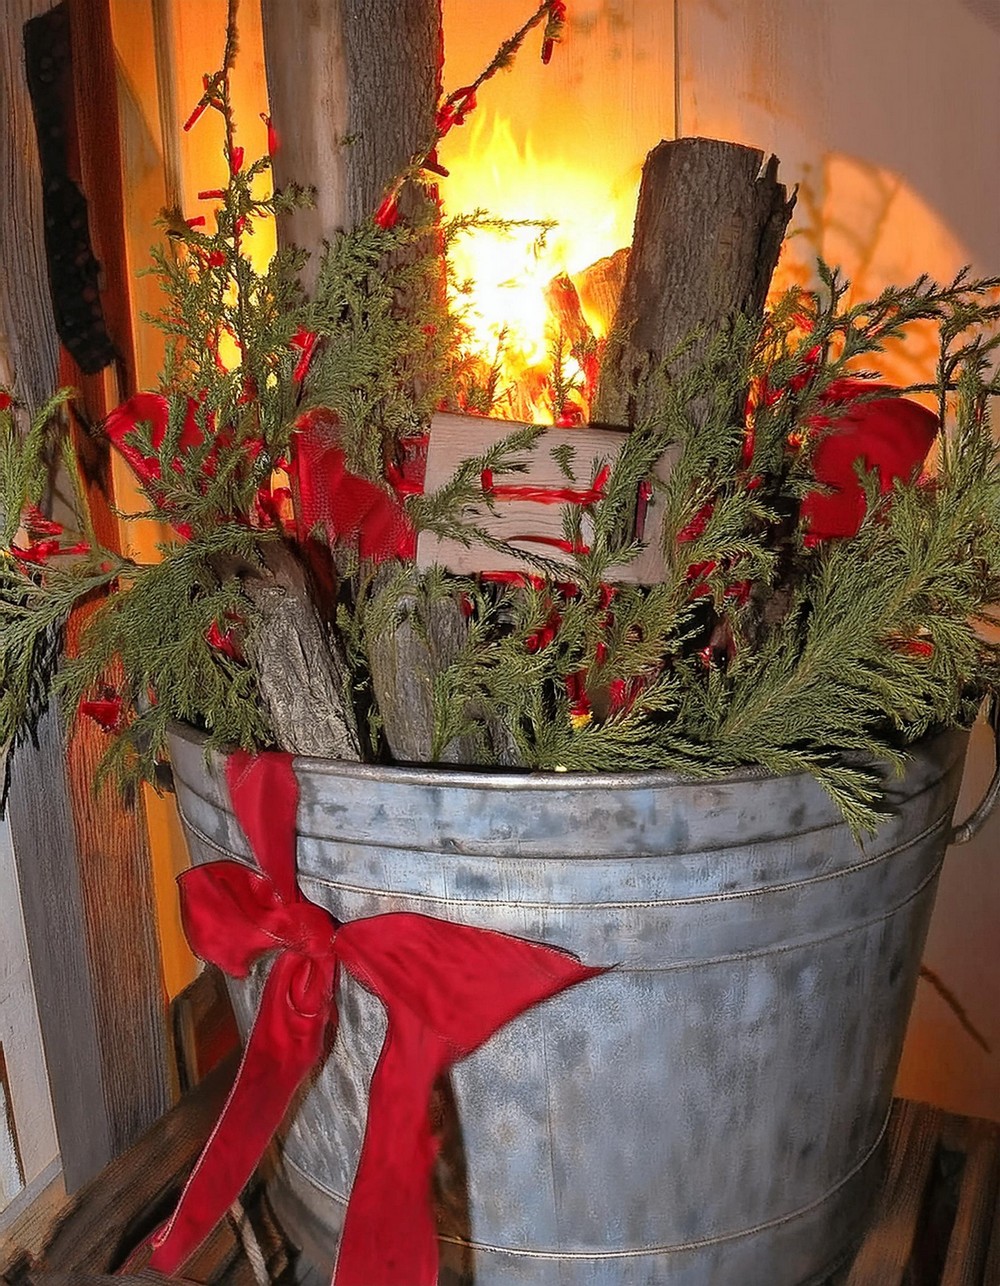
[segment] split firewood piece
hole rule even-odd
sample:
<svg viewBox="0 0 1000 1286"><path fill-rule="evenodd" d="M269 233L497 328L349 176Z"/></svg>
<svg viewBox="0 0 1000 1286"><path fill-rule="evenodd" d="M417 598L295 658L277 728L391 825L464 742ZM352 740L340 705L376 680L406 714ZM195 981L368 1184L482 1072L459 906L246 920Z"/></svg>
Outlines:
<svg viewBox="0 0 1000 1286"><path fill-rule="evenodd" d="M656 406L646 378L696 332L701 337L670 362L668 374L675 379L698 364L710 339L740 314L755 320L761 313L794 202L777 181L777 160L754 148L710 139L690 138L660 143L645 159L633 239L621 302L607 346L590 418L602 424L632 427Z"/></svg>
<svg viewBox="0 0 1000 1286"><path fill-rule="evenodd" d="M610 332L621 301L629 257L629 250L624 248L597 261L575 276L575 283L582 310L595 334L602 337Z"/></svg>
<svg viewBox="0 0 1000 1286"><path fill-rule="evenodd" d="M360 757L358 730L351 702L345 664L309 593L307 573L293 552L284 542L270 542L261 546L262 569L246 563L215 567L220 576L239 574L244 590L255 607L255 623L243 645L257 672L261 697L280 749L299 754L358 761Z"/></svg>
<svg viewBox="0 0 1000 1286"><path fill-rule="evenodd" d="M594 342L594 335L584 315L576 285L567 273L561 272L545 288L544 295L548 309L564 342L573 350L584 348Z"/></svg>
<svg viewBox="0 0 1000 1286"><path fill-rule="evenodd" d="M612 471L629 434L601 428L545 428L524 455L524 469L483 481L483 500L462 511L461 522L480 529L492 540L503 542L510 551L498 550L489 541L473 538L468 546L458 539L423 530L418 537L416 563L423 569L437 564L455 573L506 572L532 573L532 564L517 553L523 551L571 568L574 553L565 547L564 508L569 503L583 506L583 542L587 540L587 506L600 504L601 489L593 484L605 464ZM525 425L470 416L437 414L431 422L424 490L429 495L448 483L462 461L479 456ZM609 568L609 582L656 585L666 579L662 553L663 508L655 494L646 501L637 496L637 536L645 545L636 559ZM654 470L665 481L676 455L666 452Z"/></svg>

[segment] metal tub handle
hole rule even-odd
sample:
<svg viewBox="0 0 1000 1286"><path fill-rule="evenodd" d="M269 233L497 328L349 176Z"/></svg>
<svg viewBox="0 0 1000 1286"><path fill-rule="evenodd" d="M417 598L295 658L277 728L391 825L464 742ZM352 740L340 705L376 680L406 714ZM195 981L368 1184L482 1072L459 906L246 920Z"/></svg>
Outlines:
<svg viewBox="0 0 1000 1286"><path fill-rule="evenodd" d="M991 813L1000 795L1000 693L992 692L989 698L987 717L994 734L994 745L995 765L992 779L982 800L966 820L958 825L953 826L949 843L954 844L966 843L977 834Z"/></svg>

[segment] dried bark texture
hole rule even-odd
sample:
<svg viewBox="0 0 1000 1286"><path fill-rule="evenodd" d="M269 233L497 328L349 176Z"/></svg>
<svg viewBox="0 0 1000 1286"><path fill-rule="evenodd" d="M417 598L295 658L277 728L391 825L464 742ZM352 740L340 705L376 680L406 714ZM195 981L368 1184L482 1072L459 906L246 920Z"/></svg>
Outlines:
<svg viewBox="0 0 1000 1286"><path fill-rule="evenodd" d="M467 636L467 623L456 600L443 599L418 609L414 596L405 596L399 604L400 620L395 629L371 640L369 660L386 739L394 760L402 762L427 763L433 760L434 704L433 689L435 675L442 673L458 657ZM456 764L473 762L476 744L471 736L457 737L444 747L437 761Z"/></svg>
<svg viewBox="0 0 1000 1286"><path fill-rule="evenodd" d="M246 648L258 672L262 695L275 737L282 748L297 754L356 760L360 758L356 721L348 701L345 666L314 605L305 570L287 545L276 543L262 547L265 569L219 568L220 573L240 574L245 591L256 609L255 628L246 641Z"/></svg>
<svg viewBox="0 0 1000 1286"><path fill-rule="evenodd" d="M347 161L347 214L351 227L374 212L387 185L431 142L435 112L439 95L442 48L440 0L344 0L342 5L347 63L348 129L351 141Z"/></svg>
<svg viewBox="0 0 1000 1286"><path fill-rule="evenodd" d="M347 230L375 212L387 186L430 141L438 92L441 41L439 0L294 0L264 0L262 8L267 79L272 115L281 145L274 159L275 180L280 187L295 182L315 187L316 206L287 216L280 228L282 239L304 247L314 255L305 284L315 283L316 255L337 230Z"/></svg>
<svg viewBox="0 0 1000 1286"><path fill-rule="evenodd" d="M697 331L703 336L668 366L674 379L697 364L708 340L738 314L753 318L760 316L794 202L777 181L777 160L756 149L717 140L690 138L660 143L648 156L643 169L633 240L621 303L607 347L597 394L592 407L592 421L633 428L654 407L653 396L643 380L674 350Z"/></svg>

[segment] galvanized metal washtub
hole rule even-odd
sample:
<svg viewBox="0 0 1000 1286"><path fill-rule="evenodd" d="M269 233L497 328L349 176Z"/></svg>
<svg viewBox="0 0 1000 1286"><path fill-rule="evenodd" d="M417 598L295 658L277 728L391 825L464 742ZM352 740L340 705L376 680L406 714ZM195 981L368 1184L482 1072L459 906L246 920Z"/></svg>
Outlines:
<svg viewBox="0 0 1000 1286"><path fill-rule="evenodd" d="M849 1254L862 1229L876 1183L894 1078L962 770L967 734L955 730L916 746L907 775L890 789L895 813L872 840L858 847L831 801L809 776L743 775L700 784L665 774L519 776L296 759L300 788L298 858L302 890L343 921L403 909L474 924L567 948L588 964L615 968L522 1015L454 1069L436 1104L446 1135L438 1178L443 1282L474 1278L475 1286L797 1286L820 1281ZM332 1054L286 1129L275 1193L287 1229L317 1265L330 1266L363 1132L368 1084L386 1024L379 1003L345 976L340 995L341 1020ZM179 730L170 742L175 786L194 862L250 855L229 806L220 759L206 756L199 735ZM244 1025L253 1017L254 982L235 993Z"/></svg>

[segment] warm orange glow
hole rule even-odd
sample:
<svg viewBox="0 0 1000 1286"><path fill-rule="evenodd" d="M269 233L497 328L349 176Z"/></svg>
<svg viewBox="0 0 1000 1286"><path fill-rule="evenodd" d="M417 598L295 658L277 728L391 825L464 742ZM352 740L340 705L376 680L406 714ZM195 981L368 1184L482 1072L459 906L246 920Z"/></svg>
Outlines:
<svg viewBox="0 0 1000 1286"><path fill-rule="evenodd" d="M600 0L573 0L563 40L547 66L540 61L540 35L529 37L513 71L499 74L483 86L467 123L451 130L440 148L440 158L451 174L439 184L447 215L482 209L495 216L515 220L553 220L555 225L539 248L536 228L507 234L479 232L455 248L456 275L479 282L470 302L478 352L491 365L504 325L508 346L517 359L500 374L501 387L528 387L529 395L497 406L491 414L551 422L552 408L545 387L555 329L544 300L546 287L561 273L568 273L578 287L588 266L630 244L642 161L649 148L673 133L673 6L611 6ZM468 0L444 0L445 57L444 82L447 90L471 83L502 39L519 27L534 6L524 0L492 0L488 6ZM588 332L601 338L609 320L580 300Z"/></svg>
<svg viewBox="0 0 1000 1286"><path fill-rule="evenodd" d="M527 224L520 227L475 229L458 237L451 252L454 284L468 286L468 293L458 293L456 301L464 310L474 336L474 348L488 368L503 352L500 385L511 394L499 412L550 423L553 409L544 389L561 326L546 302L546 288L562 273L579 285L579 275L595 262L630 243L637 191L632 181L613 191L600 171L576 167L557 157L537 154L530 132L520 145L507 119L484 111L469 124L466 150L442 185L446 216L484 209L491 217ZM596 339L605 336L609 320L583 299L580 304L584 319ZM580 380L580 366L570 357L564 365L565 376ZM564 334L567 348L575 337Z"/></svg>

